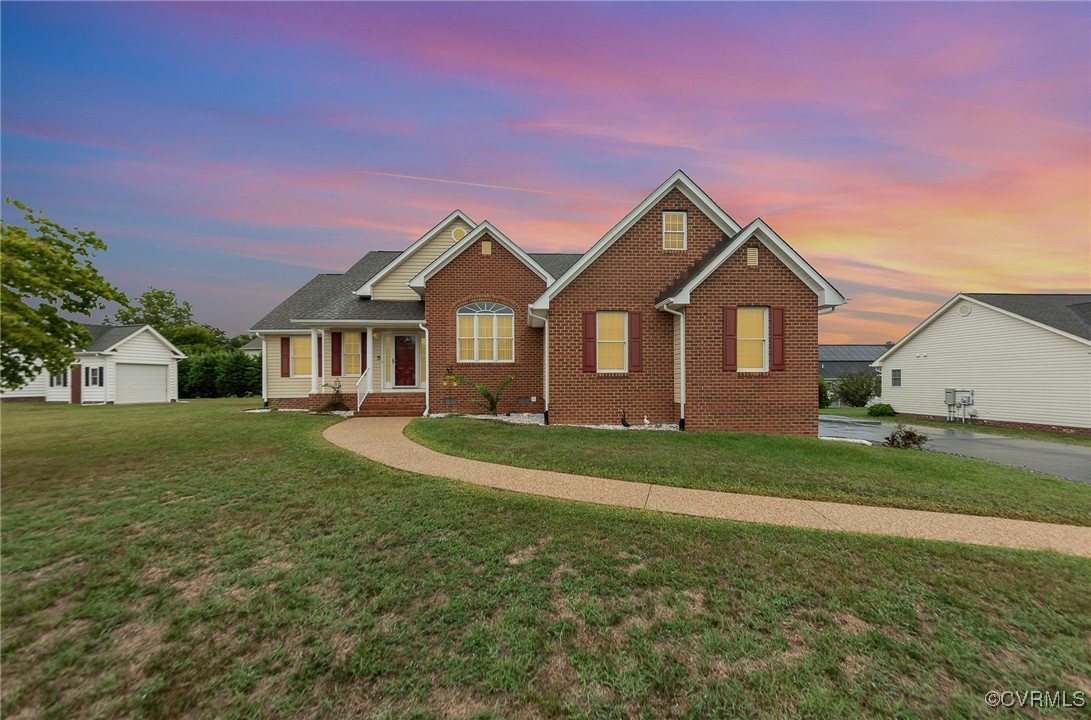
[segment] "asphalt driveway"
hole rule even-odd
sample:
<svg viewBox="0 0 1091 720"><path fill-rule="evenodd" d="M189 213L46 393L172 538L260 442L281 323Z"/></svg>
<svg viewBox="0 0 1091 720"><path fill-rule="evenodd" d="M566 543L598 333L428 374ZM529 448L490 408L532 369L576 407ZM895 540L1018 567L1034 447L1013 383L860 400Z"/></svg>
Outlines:
<svg viewBox="0 0 1091 720"><path fill-rule="evenodd" d="M916 430L928 436L927 449L981 459L1036 471L1065 478L1077 482L1091 484L1091 447L987 434L954 427L947 429L915 426ZM827 415L819 415L819 436L825 437L849 438L880 442L895 429L895 423Z"/></svg>

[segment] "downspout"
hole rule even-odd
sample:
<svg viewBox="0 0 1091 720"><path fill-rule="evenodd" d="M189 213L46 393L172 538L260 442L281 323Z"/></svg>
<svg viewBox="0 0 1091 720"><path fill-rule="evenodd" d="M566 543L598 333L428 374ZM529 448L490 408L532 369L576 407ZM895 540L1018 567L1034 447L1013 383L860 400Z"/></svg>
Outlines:
<svg viewBox="0 0 1091 720"><path fill-rule="evenodd" d="M528 306L528 314L532 317L543 321L544 325L544 374L543 381L544 424L549 426L549 327L548 314L544 317L534 314L533 309Z"/></svg>
<svg viewBox="0 0 1091 720"><path fill-rule="evenodd" d="M679 430L684 432L685 428L686 383L686 339L685 314L681 312L671 309L666 303L662 310L679 317L681 338L680 347L680 366L681 382L680 407Z"/></svg>
<svg viewBox="0 0 1091 720"><path fill-rule="evenodd" d="M425 407L423 417L428 417L430 412L430 371L431 373L429 331L426 326L426 322L420 322L418 328L424 332L425 348Z"/></svg>

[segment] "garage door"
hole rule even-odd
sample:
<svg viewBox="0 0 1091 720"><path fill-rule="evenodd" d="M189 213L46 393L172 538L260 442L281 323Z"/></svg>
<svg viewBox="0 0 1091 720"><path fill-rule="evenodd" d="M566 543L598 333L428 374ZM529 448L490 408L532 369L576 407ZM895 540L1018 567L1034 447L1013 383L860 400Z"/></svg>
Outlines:
<svg viewBox="0 0 1091 720"><path fill-rule="evenodd" d="M168 370L166 365L120 364L116 364L116 404L167 402L167 384Z"/></svg>

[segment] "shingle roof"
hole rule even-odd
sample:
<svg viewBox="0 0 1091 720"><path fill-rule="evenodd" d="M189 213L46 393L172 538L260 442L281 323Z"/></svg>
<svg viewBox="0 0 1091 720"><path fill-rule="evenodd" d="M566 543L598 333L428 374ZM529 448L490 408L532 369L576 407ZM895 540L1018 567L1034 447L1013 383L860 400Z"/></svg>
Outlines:
<svg viewBox="0 0 1091 720"><path fill-rule="evenodd" d="M674 296L708 265L715 261L720 252L731 243L732 238L724 234L721 239L717 242L700 258L669 285L656 299L657 304L669 298Z"/></svg>
<svg viewBox="0 0 1091 720"><path fill-rule="evenodd" d="M889 348L885 345L879 344L831 344L825 345L819 344L819 362L845 362L849 361L870 363L879 358Z"/></svg>
<svg viewBox="0 0 1091 720"><path fill-rule="evenodd" d="M1091 294L1013 294L991 293L963 293L968 297L1081 338L1091 340Z"/></svg>
<svg viewBox="0 0 1091 720"><path fill-rule="evenodd" d="M559 277L576 263L582 255L582 253L528 253L529 256L551 275L555 278Z"/></svg>
<svg viewBox="0 0 1091 720"><path fill-rule="evenodd" d="M92 340L87 347L78 352L101 352L106 350L132 335L146 326L144 325L120 325L114 326L110 325L90 324L80 323L91 334Z"/></svg>
<svg viewBox="0 0 1091 720"><path fill-rule="evenodd" d="M356 290L397 257L401 251L373 251L368 253L343 274L323 274L315 277L251 327L255 330L280 330L293 328L292 319L303 320L317 319L330 320L401 320L419 322L424 320L423 302L417 301L396 301L368 300L354 294Z"/></svg>
<svg viewBox="0 0 1091 720"><path fill-rule="evenodd" d="M261 350L263 345L261 337L256 337L244 345L239 349L243 350Z"/></svg>

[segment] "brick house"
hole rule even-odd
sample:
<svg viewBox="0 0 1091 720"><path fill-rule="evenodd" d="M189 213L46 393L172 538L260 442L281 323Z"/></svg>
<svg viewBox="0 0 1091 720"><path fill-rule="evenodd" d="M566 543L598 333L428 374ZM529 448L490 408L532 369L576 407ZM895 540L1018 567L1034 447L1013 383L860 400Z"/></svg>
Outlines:
<svg viewBox="0 0 1091 720"><path fill-rule="evenodd" d="M414 415L443 412L474 412L475 390L447 381L452 374L492 386L513 375L499 410L544 413L548 424L618 423L623 412L634 421L679 422L683 428L802 435L817 434L817 316L845 302L845 298L759 218L742 228L681 171L676 172L583 254L527 253L489 222L476 223L460 211L453 212L403 252L372 251L341 275L318 275L253 326L263 345L263 394L267 402L282 407L320 408L328 404L336 386L359 415Z"/></svg>

